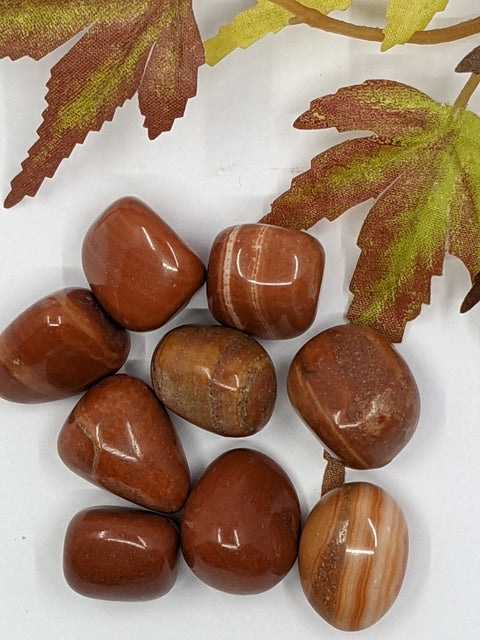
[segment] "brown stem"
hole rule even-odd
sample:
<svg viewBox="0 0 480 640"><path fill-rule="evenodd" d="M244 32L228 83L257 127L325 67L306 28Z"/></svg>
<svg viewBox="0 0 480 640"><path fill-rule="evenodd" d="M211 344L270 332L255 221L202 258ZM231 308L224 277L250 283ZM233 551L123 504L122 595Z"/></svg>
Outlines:
<svg viewBox="0 0 480 640"><path fill-rule="evenodd" d="M472 73L467 82L458 96L453 105L455 109L459 111L466 108L471 97L476 89L480 83L480 74Z"/></svg>
<svg viewBox="0 0 480 640"><path fill-rule="evenodd" d="M383 32L381 28L361 26L349 23L327 16L314 9L307 8L295 0L269 0L296 16L289 22L293 23L305 23L312 27L318 28L328 32L364 40L380 42L383 40ZM480 16L458 24L442 28L415 32L408 42L412 44L438 44L457 40L480 33Z"/></svg>
<svg viewBox="0 0 480 640"><path fill-rule="evenodd" d="M454 103L454 111L452 117L454 121L459 117L461 111L466 108L471 97L476 89L480 83L480 74L472 73Z"/></svg>

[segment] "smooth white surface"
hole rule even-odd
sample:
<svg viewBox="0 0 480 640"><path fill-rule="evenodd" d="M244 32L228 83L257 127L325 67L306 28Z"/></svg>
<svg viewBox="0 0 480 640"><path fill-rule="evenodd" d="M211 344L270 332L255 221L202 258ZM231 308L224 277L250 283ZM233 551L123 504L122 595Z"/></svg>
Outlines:
<svg viewBox="0 0 480 640"><path fill-rule="evenodd" d="M335 131L296 131L290 125L314 98L369 78L388 78L410 84L440 101L453 102L467 78L452 69L478 43L475 38L434 47L401 46L381 55L377 44L362 43L297 25L269 37L245 51L237 51L213 68L200 68L198 96L188 104L185 117L155 141L148 141L134 97L99 134L93 134L62 164L54 179L45 181L38 194L0 215L0 327L4 326L38 297L65 286L86 286L80 263L80 248L85 231L97 215L116 198L129 194L142 198L179 232L206 263L212 238L226 225L257 220L268 211L270 202L288 187L293 176L307 169L313 155L345 138ZM73 593L64 583L61 561L64 530L71 517L82 507L123 502L77 477L64 467L56 453L56 436L76 399L35 406L14 405L0 400L2 490L0 494L0 637L17 640L57 638L174 639L332 639L346 636L325 624L308 605L299 586L295 567L283 582L265 594L248 597L227 596L201 584L180 560L178 583L163 599L141 604L112 603L90 600ZM360 634L365 640L419 638L426 640L477 639L480 625L480 517L477 494L480 441L480 306L462 317L457 311L470 283L466 270L455 258L446 257L443 278L433 278L431 305L408 327L400 349L416 376L422 396L422 417L415 437L389 466L374 472L348 472L348 478L377 482L401 503L410 525L411 555L404 586L392 610L375 626ZM297 348L316 332L343 321L349 300L348 285L359 252L354 242L369 206L361 205L334 223L322 222L312 230L326 249L326 269L315 326L298 340L263 343L276 361L280 392L274 417L262 432L244 441L220 439L173 417L195 478L216 455L237 445L258 448L282 463L297 487L305 516L318 498L324 466L321 446L295 415L284 393L286 369ZM2 152L0 162L0 194L3 201L40 124L50 67L66 48L39 61L0 61ZM148 380L149 358L160 336L174 324L208 320L203 289L183 313L162 330L134 337L131 357L125 370ZM208 38L237 11L254 3L237 0L197 0L194 5L202 35ZM440 27L477 14L474 0L451 0L447 10L431 24ZM380 23L385 2L356 0L347 17L361 23L366 11L371 24ZM470 109L480 114L479 92L471 100Z"/></svg>

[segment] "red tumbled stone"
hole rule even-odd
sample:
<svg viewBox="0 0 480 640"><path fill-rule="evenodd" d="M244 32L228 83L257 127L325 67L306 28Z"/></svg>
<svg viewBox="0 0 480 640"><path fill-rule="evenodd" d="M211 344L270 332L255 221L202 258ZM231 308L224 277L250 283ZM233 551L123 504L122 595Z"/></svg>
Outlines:
<svg viewBox="0 0 480 640"><path fill-rule="evenodd" d="M149 387L140 380L126 375L116 375L103 380L88 391L75 406L65 423L58 437L58 452L64 463L72 470L87 480L139 505L159 511L170 513L177 511L183 506L190 487L189 471L182 447L166 412Z"/></svg>
<svg viewBox="0 0 480 640"><path fill-rule="evenodd" d="M79 512L71 521L65 534L63 567L65 578L70 587L82 595L105 600L137 601L154 599L166 594L176 581L179 540L178 532L174 524L164 516L130 508L112 507L95 507Z"/></svg>
<svg viewBox="0 0 480 640"><path fill-rule="evenodd" d="M250 594L259 593L272 587L282 580L295 562L300 531L300 509L296 492L287 475L277 463L262 453L247 449L234 449L217 458L207 469L193 488L186 503L181 525L181 543L185 560L197 577L210 586L226 592L238 594Z"/></svg>
<svg viewBox="0 0 480 640"><path fill-rule="evenodd" d="M68 397L77 394L104 377L113 373L123 365L129 353L130 339L128 333L109 318L89 290L72 288L58 291L41 299L23 312L0 334L0 397L17 402L33 403Z"/></svg>
<svg viewBox="0 0 480 640"><path fill-rule="evenodd" d="M208 265L207 294L210 311L219 322L263 338L292 338L304 332L311 324L315 315L323 273L324 257L322 247L314 237L301 231L262 224L246 224L227 228L218 235L213 244Z"/></svg>
<svg viewBox="0 0 480 640"><path fill-rule="evenodd" d="M288 395L295 409L307 424L318 436L330 453L349 467L363 469L380 467L390 462L408 442L416 429L420 408L419 394L413 375L403 359L380 333L363 326L348 324L327 329L310 340L296 353L289 370L287 380Z"/></svg>
<svg viewBox="0 0 480 640"><path fill-rule="evenodd" d="M86 233L82 249L82 259L84 271L91 288L100 303L119 324L133 331L146 331L159 328L183 307L204 282L205 274L204 266L200 260L168 225L140 200L130 197L125 197L112 204L93 224Z"/></svg>

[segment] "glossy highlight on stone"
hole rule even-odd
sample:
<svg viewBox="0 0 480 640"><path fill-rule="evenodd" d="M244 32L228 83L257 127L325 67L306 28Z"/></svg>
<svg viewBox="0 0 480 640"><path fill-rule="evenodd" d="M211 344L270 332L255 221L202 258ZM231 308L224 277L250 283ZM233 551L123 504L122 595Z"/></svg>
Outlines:
<svg viewBox="0 0 480 640"><path fill-rule="evenodd" d="M197 577L210 586L233 594L251 594L263 592L277 584L289 571L296 559L300 524L300 508L295 490L288 477L278 464L262 453L247 449L233 449L217 458L207 469L195 485L187 500L181 525L181 544L185 560Z"/></svg>
<svg viewBox="0 0 480 640"><path fill-rule="evenodd" d="M276 376L274 366L268 354L256 340L240 331L217 325L209 326L185 325L169 331L159 342L152 357L151 370L152 384L156 394L167 408L196 425L223 436L237 437L253 435L266 425L272 414L276 396Z"/></svg>
<svg viewBox="0 0 480 640"><path fill-rule="evenodd" d="M130 349L130 338L128 333L108 317L88 289L70 288L58 291L41 299L20 314L0 335L0 397L16 402L33 403L53 400L76 395L99 380L117 371L124 364Z"/></svg>
<svg viewBox="0 0 480 640"><path fill-rule="evenodd" d="M263 224L245 224L227 228L216 237L211 250L207 278L207 295L209 308L216 320L221 323L263 338L285 339L294 337L305 331L311 324L315 316L323 273L324 259L323 249L314 237L301 231Z"/></svg>
<svg viewBox="0 0 480 640"><path fill-rule="evenodd" d="M171 228L144 203L134 197L124 197L111 205L92 225L87 232L82 247L82 261L85 274L91 288L100 303L119 324L133 331L147 331L159 328L183 307L204 282L206 269L200 260Z"/></svg>
<svg viewBox="0 0 480 640"><path fill-rule="evenodd" d="M85 393L73 409L62 428L58 440L58 451L61 459L70 469L89 481L139 505L162 512L171 513L181 510L190 489L190 475L183 449L166 412L150 388L139 379L121 374L104 379Z"/></svg>
<svg viewBox="0 0 480 640"><path fill-rule="evenodd" d="M179 538L176 526L164 516L130 508L114 507L96 507L82 510L71 521L65 534L63 565L65 578L70 587L83 596L105 600L136 601L150 600L165 595L172 587L176 581Z"/></svg>
<svg viewBox="0 0 480 640"><path fill-rule="evenodd" d="M298 559L299 573L303 590L312 607L331 625L345 631L358 631L373 625L390 609L400 590L405 574L408 556L408 532L404 514L396 502L387 492L372 484L358 482L347 484L324 495L308 516L301 535Z"/></svg>
<svg viewBox="0 0 480 640"><path fill-rule="evenodd" d="M414 433L419 418L420 400L415 380L405 361L383 336L374 330L363 326L347 324L327 329L308 341L296 354L289 369L287 380L287 391L293 406L305 422L318 436L327 450L347 466L359 469L377 468L386 465L402 450Z"/></svg>

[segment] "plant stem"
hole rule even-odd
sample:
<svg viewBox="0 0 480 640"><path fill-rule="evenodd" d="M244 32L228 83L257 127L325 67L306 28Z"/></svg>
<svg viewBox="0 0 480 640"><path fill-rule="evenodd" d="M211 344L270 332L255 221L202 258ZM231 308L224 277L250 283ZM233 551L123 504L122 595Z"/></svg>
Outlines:
<svg viewBox="0 0 480 640"><path fill-rule="evenodd" d="M291 20L292 24L304 23L312 27L321 29L328 32L364 40L380 42L384 39L382 29L375 27L369 27L348 23L325 15L316 10L306 7L295 0L269 0L292 13L295 17ZM443 28L421 31L415 33L408 42L412 44L437 44L453 41L480 33L480 16L458 24Z"/></svg>
<svg viewBox="0 0 480 640"><path fill-rule="evenodd" d="M476 89L480 83L480 74L472 73L467 82L458 96L453 105L457 111L466 108L471 97Z"/></svg>
<svg viewBox="0 0 480 640"><path fill-rule="evenodd" d="M480 83L480 74L472 73L461 91L458 96L453 105L455 109L454 109L452 117L453 121L456 121L459 116L461 111L466 108L471 97L476 89Z"/></svg>

